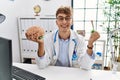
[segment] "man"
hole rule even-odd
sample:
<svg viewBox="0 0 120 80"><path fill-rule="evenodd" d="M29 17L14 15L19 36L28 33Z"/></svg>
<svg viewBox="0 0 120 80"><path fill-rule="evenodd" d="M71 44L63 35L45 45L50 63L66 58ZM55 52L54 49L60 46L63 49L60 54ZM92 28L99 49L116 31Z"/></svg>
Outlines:
<svg viewBox="0 0 120 80"><path fill-rule="evenodd" d="M41 27L38 27L34 26L28 29L26 33L27 40L28 39L34 41L38 43L38 54L36 58L36 61L39 67L40 68L44 68L48 66L49 65L61 66L70 67L77 67L87 69L91 69L92 64L93 65L95 57L93 51L93 45L94 41L95 41L100 37L99 33L95 31L96 32L91 33L91 35L88 41L87 48L86 50L86 46L85 41L83 36L79 35L71 29L72 21L72 9L69 7L63 7L63 6L59 8L56 13L56 23L58 27L58 30L54 31L51 33L45 35L44 34L44 31ZM42 39L43 36L44 35L44 39L43 37Z"/></svg>

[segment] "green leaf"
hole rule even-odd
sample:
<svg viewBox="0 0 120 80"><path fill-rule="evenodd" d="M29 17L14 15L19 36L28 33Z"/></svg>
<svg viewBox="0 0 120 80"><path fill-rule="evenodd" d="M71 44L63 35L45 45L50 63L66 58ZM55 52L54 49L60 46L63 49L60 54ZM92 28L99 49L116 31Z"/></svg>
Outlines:
<svg viewBox="0 0 120 80"><path fill-rule="evenodd" d="M39 36L38 39L43 39L44 37L43 36Z"/></svg>
<svg viewBox="0 0 120 80"><path fill-rule="evenodd" d="M95 32L95 30L92 30L91 33Z"/></svg>

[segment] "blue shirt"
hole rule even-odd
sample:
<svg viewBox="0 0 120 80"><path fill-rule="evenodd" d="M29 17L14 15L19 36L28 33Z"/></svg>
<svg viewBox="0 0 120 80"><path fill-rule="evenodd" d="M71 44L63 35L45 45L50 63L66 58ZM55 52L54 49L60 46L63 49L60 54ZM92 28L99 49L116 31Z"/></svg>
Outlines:
<svg viewBox="0 0 120 80"><path fill-rule="evenodd" d="M59 53L57 61L55 65L57 66L61 66L70 67L69 56L69 39L65 40L61 39L59 39Z"/></svg>

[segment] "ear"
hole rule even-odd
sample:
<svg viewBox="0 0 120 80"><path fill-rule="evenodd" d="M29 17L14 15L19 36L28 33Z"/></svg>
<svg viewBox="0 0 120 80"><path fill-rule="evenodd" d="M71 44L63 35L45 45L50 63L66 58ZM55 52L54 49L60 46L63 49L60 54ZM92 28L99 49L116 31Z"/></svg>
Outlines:
<svg viewBox="0 0 120 80"><path fill-rule="evenodd" d="M56 21L57 26L58 24L57 19Z"/></svg>
<svg viewBox="0 0 120 80"><path fill-rule="evenodd" d="M73 18L71 21L71 25L73 25Z"/></svg>

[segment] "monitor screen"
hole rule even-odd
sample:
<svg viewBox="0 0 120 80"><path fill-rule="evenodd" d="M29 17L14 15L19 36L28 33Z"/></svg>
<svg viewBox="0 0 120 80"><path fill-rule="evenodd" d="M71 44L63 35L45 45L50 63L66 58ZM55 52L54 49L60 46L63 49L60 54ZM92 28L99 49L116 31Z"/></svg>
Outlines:
<svg viewBox="0 0 120 80"><path fill-rule="evenodd" d="M12 40L7 39L0 37L0 80L12 80L11 74L12 76L11 72L12 74Z"/></svg>

